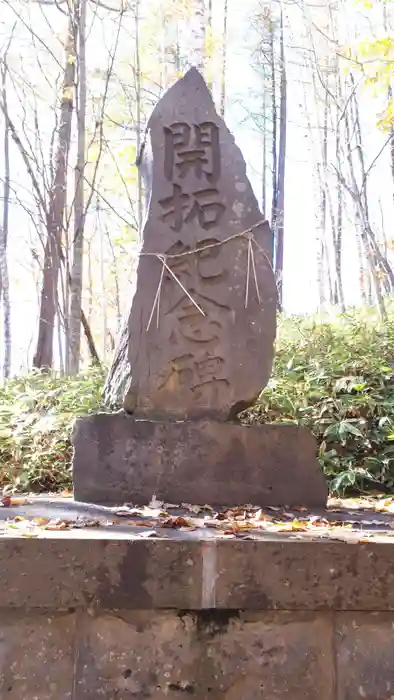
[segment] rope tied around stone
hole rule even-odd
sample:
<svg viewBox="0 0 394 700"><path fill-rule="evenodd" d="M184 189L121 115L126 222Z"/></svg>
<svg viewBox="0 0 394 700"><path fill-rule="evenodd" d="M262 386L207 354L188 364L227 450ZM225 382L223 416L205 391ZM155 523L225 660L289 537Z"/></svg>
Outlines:
<svg viewBox="0 0 394 700"><path fill-rule="evenodd" d="M235 239L240 238L247 238L248 242L247 255L247 265L245 299L245 308L248 308L250 280L250 272L252 271L258 300L261 305L261 300L257 277L253 245L254 243L264 256L272 271L272 265L265 251L257 242L253 234L253 230L266 223L268 219L263 219L244 231L232 235L221 241L197 247L192 250L185 251L181 253L168 254L140 252L139 256L147 256L156 257L162 264L160 277L156 293L154 299L146 330L147 332L151 325L156 310L157 328L159 327L160 306L161 292L165 269L169 272L175 281L197 309L203 316L207 315L194 299L167 263L167 260L198 254L206 250L222 246Z"/></svg>

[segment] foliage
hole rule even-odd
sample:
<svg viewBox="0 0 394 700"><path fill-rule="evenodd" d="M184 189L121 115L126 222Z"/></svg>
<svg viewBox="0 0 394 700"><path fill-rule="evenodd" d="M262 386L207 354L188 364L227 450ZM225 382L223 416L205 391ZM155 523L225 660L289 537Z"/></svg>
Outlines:
<svg viewBox="0 0 394 700"><path fill-rule="evenodd" d="M72 423L76 415L84 415L99 409L102 384L102 377L96 370L78 378L62 377L53 377L37 372L11 380L0 391L0 486L9 485L18 489L36 491L69 489L71 485L71 472L70 467L71 453L70 436Z"/></svg>
<svg viewBox="0 0 394 700"><path fill-rule="evenodd" d="M375 489L394 490L394 310L389 310L388 322L382 325L374 311L356 311L331 319L320 320L302 317L281 318L279 326L274 375L254 407L241 416L242 422L293 422L310 428L318 439L320 461L329 480L332 492L342 494L346 491ZM63 490L71 487L70 458L70 431L75 416L88 414L99 409L103 377L96 370L77 378L55 377L35 373L10 381L0 392L0 485L10 485L22 490Z"/></svg>
<svg viewBox="0 0 394 700"><path fill-rule="evenodd" d="M384 109L377 114L377 127L384 132L391 130L394 122L393 112L392 83L394 75L393 69L394 43L392 24L393 13L391 0L381 0L377 3L373 3L368 0L361 0L361 4L366 12L366 17L370 20L379 17L379 23L381 36L373 37L367 33L366 38L360 40L358 36L353 40L350 46L344 49L343 55L349 64L342 69L346 72L351 64L353 72L358 72L365 86L370 87L370 95L378 99L380 104L382 97L385 103Z"/></svg>
<svg viewBox="0 0 394 700"><path fill-rule="evenodd" d="M375 312L371 311L355 311L334 319L321 322L312 319L294 318L282 320L280 324L274 378L263 392L255 407L242 417L248 422L294 422L312 430L319 443L319 459L329 480L332 492L342 494L346 491L371 489L392 490L394 486L394 314L390 311L388 322L381 326Z"/></svg>

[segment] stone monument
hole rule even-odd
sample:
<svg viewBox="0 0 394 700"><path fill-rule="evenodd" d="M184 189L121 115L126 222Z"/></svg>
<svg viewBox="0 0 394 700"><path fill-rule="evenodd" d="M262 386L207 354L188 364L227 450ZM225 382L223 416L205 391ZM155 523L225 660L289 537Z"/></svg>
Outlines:
<svg viewBox="0 0 394 700"><path fill-rule="evenodd" d="M254 503L265 505L325 505L327 494L326 483L317 463L315 441L307 431L294 425L243 426L235 422L238 413L252 404L268 381L272 367L276 326L277 289L271 265L272 239L270 227L260 211L246 174L245 162L223 120L217 115L210 92L200 74L194 67L162 97L150 117L139 163L146 189L146 216L137 273L137 284L129 317L103 393L108 406L123 410L76 420L74 431L74 495L78 500L113 503L149 501L152 495L169 502Z"/></svg>

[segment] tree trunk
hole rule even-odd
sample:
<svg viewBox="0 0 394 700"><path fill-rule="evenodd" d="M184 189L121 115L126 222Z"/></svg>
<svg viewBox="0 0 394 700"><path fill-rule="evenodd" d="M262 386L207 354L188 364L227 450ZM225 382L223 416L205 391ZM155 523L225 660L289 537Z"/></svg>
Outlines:
<svg viewBox="0 0 394 700"><path fill-rule="evenodd" d="M359 283L361 295L361 299L364 305L370 304L370 300L367 294L366 283L366 279L364 263L364 258L360 233L359 226L356 219L356 242L358 259L359 267Z"/></svg>
<svg viewBox="0 0 394 700"><path fill-rule="evenodd" d="M54 178L49 195L49 207L47 219L47 238L44 254L43 277L40 301L38 336L36 350L33 360L34 367L47 370L53 367L53 345L56 313L57 309L57 292L61 253L62 239L67 191L67 171L71 132L73 105L73 95L75 75L75 58L74 47L76 38L73 18L70 16L69 23L61 101L58 140L55 157Z"/></svg>
<svg viewBox="0 0 394 700"><path fill-rule="evenodd" d="M206 37L209 36L209 50L212 51L213 36L212 17L212 0L208 0L207 13L205 25L204 30L205 37L204 46L204 56L205 72L207 83L208 88L213 92L213 78L212 61L212 57L211 52L208 56L207 46L207 42ZM225 17L224 21L226 24L226 9L225 7L224 12ZM225 0L226 4L227 0Z"/></svg>
<svg viewBox="0 0 394 700"><path fill-rule="evenodd" d="M269 45L270 57L271 79L272 120L272 194L271 217L271 229L274 240L273 250L276 251L276 229L277 207L278 193L277 170L278 165L277 160L277 111L276 88L276 73L275 56L274 33L274 25L271 17L269 17Z"/></svg>
<svg viewBox="0 0 394 700"><path fill-rule="evenodd" d="M394 288L394 273L388 260L385 258L380 249L370 222L368 201L367 180L367 175L365 167L364 154L358 103L355 90L354 76L350 72L350 81L352 89L352 95L351 104L354 122L354 131L356 138L356 151L359 159L362 182L361 188L358 191L358 195L361 219L365 232L368 237L375 264L375 277L379 280L383 272L383 285L388 295Z"/></svg>
<svg viewBox="0 0 394 700"><path fill-rule="evenodd" d="M262 211L265 217L267 209L267 102L266 95L265 72L265 67L263 67L263 100L262 105L263 127L263 140L262 163Z"/></svg>
<svg viewBox="0 0 394 700"><path fill-rule="evenodd" d="M345 305L343 285L342 266L342 245L343 223L343 186L338 175L340 170L341 156L341 137L340 106L341 100L339 98L336 112L336 146L335 144L336 152L335 156L336 160L337 177L336 182L337 203L336 222L336 228L333 232L334 252L336 283L339 304L342 312L345 312ZM338 98L341 97L341 78L338 73L337 82L337 88ZM339 71L339 65L336 70Z"/></svg>
<svg viewBox="0 0 394 700"><path fill-rule="evenodd" d="M135 7L135 89L136 111L136 152L138 157L141 149L142 118L141 107L141 69L140 60L139 17L140 0L136 0ZM138 235L140 241L142 241L143 207L143 186L141 174L139 168L137 168L137 213Z"/></svg>
<svg viewBox="0 0 394 700"><path fill-rule="evenodd" d="M9 153L10 139L10 127L7 119L5 117L4 124L4 148L3 152L4 158L3 212L3 220L0 229L0 301L3 305L3 339L4 343L3 366L3 375L4 379L9 378L11 371L11 306L9 288L9 280L7 250L9 226L10 175L10 157ZM7 75L8 69L5 55L2 63L1 70L1 81L2 99L6 113L8 113L7 102Z"/></svg>
<svg viewBox="0 0 394 700"><path fill-rule="evenodd" d="M194 30L192 30L192 37L194 45L194 63L200 72L204 73L205 62L206 26L206 21L205 0L195 0L195 6L194 17L195 23Z"/></svg>
<svg viewBox="0 0 394 700"><path fill-rule="evenodd" d="M390 137L390 167L391 175L393 186L393 200L394 198L394 127L392 123L391 123L389 131ZM390 82L388 89L388 100L390 104L393 100L393 92L392 87Z"/></svg>
<svg viewBox="0 0 394 700"><path fill-rule="evenodd" d="M279 144L278 170L277 185L277 207L276 224L275 247L275 273L277 285L279 307L282 308L283 286L283 264L284 242L284 216L285 194L285 176L286 154L287 118L287 80L284 47L283 12L281 8L280 21L280 107L279 113L280 121Z"/></svg>
<svg viewBox="0 0 394 700"><path fill-rule="evenodd" d="M76 110L77 120L77 159L75 171L74 220L73 258L71 272L70 311L70 375L76 375L79 371L81 347L81 312L83 281L84 230L85 222L84 199L84 184L86 139L86 103L87 99L86 66L86 22L87 0L78 0L75 8L76 16L76 39L75 52L77 56L77 66L78 70Z"/></svg>
<svg viewBox="0 0 394 700"><path fill-rule="evenodd" d="M394 126L392 122L391 122L389 130L390 140L390 167L391 175L393 186L393 200L394 198ZM386 34L390 37L390 29L388 23L387 12L387 8L384 2L383 5L383 27ZM388 89L387 93L388 101L388 105L392 105L393 99L393 92L391 78L391 70L388 76Z"/></svg>
<svg viewBox="0 0 394 700"><path fill-rule="evenodd" d="M221 75L220 98L220 114L223 119L225 115L226 99L227 64L227 45L228 23L228 0L224 0L224 5L222 44L222 58Z"/></svg>

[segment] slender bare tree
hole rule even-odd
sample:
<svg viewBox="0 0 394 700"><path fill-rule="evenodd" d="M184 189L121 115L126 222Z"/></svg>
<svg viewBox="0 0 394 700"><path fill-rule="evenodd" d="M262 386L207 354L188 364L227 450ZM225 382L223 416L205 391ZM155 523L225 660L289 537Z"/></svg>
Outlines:
<svg viewBox="0 0 394 700"><path fill-rule="evenodd" d="M77 139L77 155L75 171L74 218L74 233L72 245L72 258L70 300L69 331L70 351L68 355L70 360L68 372L72 374L77 374L79 370L81 337L81 319L83 276L84 233L85 223L84 195L85 177L86 147L86 115L87 93L86 70L86 24L87 0L76 0L75 13L75 39L74 54L77 68L76 93Z"/></svg>

